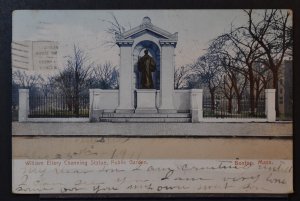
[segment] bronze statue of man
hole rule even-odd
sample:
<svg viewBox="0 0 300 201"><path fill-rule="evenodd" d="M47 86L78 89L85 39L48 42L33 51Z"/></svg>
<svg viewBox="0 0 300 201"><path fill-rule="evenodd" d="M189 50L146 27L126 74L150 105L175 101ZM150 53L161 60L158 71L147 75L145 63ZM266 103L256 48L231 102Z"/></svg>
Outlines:
<svg viewBox="0 0 300 201"><path fill-rule="evenodd" d="M143 52L146 54L138 60L138 69L140 73L141 71L141 88L144 89L153 89L154 87L152 77L152 71L153 73L156 69L156 64L154 60L151 56L148 55L148 51L147 49Z"/></svg>

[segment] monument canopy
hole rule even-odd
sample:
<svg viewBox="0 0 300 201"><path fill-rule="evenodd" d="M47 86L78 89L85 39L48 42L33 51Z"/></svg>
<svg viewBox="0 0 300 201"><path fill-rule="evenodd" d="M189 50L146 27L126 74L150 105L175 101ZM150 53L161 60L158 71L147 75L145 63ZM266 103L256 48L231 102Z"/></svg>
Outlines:
<svg viewBox="0 0 300 201"><path fill-rule="evenodd" d="M154 35L158 38L172 41L177 42L178 38L178 34L177 32L173 34L156 26L151 23L151 19L148 17L144 17L141 24L140 25L129 30L121 34L117 35L117 40L124 40L133 39L147 32L149 33L149 32Z"/></svg>

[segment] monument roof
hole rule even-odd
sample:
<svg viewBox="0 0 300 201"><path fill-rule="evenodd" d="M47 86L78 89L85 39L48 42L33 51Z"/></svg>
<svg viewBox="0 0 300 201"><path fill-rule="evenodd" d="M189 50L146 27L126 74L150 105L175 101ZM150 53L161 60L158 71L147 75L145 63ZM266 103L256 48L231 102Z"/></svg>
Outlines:
<svg viewBox="0 0 300 201"><path fill-rule="evenodd" d="M121 34L117 35L117 39L121 40L124 39L129 39L133 38L138 34L147 30L148 31L152 32L160 37L164 39L176 41L178 40L178 34L177 32L173 34L156 26L151 23L151 19L147 16L143 18L142 23L138 26L131 29Z"/></svg>

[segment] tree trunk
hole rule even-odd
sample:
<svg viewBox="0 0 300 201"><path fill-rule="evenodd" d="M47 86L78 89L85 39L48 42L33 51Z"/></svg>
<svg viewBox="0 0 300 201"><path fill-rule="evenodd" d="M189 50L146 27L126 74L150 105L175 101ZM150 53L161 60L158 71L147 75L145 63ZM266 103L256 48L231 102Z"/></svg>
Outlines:
<svg viewBox="0 0 300 201"><path fill-rule="evenodd" d="M78 94L75 98L74 96L74 114L77 116L75 117L79 117L79 98Z"/></svg>
<svg viewBox="0 0 300 201"><path fill-rule="evenodd" d="M75 95L73 100L74 102L73 101L74 105L74 113L76 117L79 117L79 74L76 70L75 75Z"/></svg>
<svg viewBox="0 0 300 201"><path fill-rule="evenodd" d="M241 96L237 96L237 113L240 114L241 112Z"/></svg>
<svg viewBox="0 0 300 201"><path fill-rule="evenodd" d="M253 73L254 72L250 71L249 76L249 83L250 97L249 96L250 100L250 107L251 115L254 115L255 108L254 93L254 86Z"/></svg>
<svg viewBox="0 0 300 201"><path fill-rule="evenodd" d="M67 105L69 113L70 112L72 112L73 108L73 104L72 97L66 97L67 101Z"/></svg>
<svg viewBox="0 0 300 201"><path fill-rule="evenodd" d="M228 98L228 113L230 113L231 115L232 111L232 97L230 98Z"/></svg>
<svg viewBox="0 0 300 201"><path fill-rule="evenodd" d="M214 91L210 91L211 97L211 109L214 113L215 109L215 95Z"/></svg>

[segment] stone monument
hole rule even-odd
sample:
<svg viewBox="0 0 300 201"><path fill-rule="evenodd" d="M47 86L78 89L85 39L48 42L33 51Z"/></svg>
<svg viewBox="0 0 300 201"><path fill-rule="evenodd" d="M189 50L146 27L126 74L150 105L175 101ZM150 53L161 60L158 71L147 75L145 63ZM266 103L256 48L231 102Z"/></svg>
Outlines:
<svg viewBox="0 0 300 201"><path fill-rule="evenodd" d="M174 80L174 50L176 46L178 37L177 33L172 34L164 30L153 25L149 17L144 17L140 25L120 35L117 35L117 44L120 48L120 73L119 104L115 111L118 113L149 112L170 113L177 113L173 102ZM141 82L142 78L138 69L138 58L145 49L151 54L156 64L156 70L153 76L153 86L149 87L141 86ZM156 93L158 89L160 93Z"/></svg>
<svg viewBox="0 0 300 201"><path fill-rule="evenodd" d="M178 37L178 33L171 33L153 25L149 17L144 17L141 24L121 34L116 34L116 43L119 47L120 51L119 86L119 90L90 89L90 102L91 108L90 117L91 121L126 122L188 122L192 121L191 114L197 114L193 121L198 121L201 117L202 111L198 100L202 94L202 90L174 90L175 53L174 53L177 43Z"/></svg>

